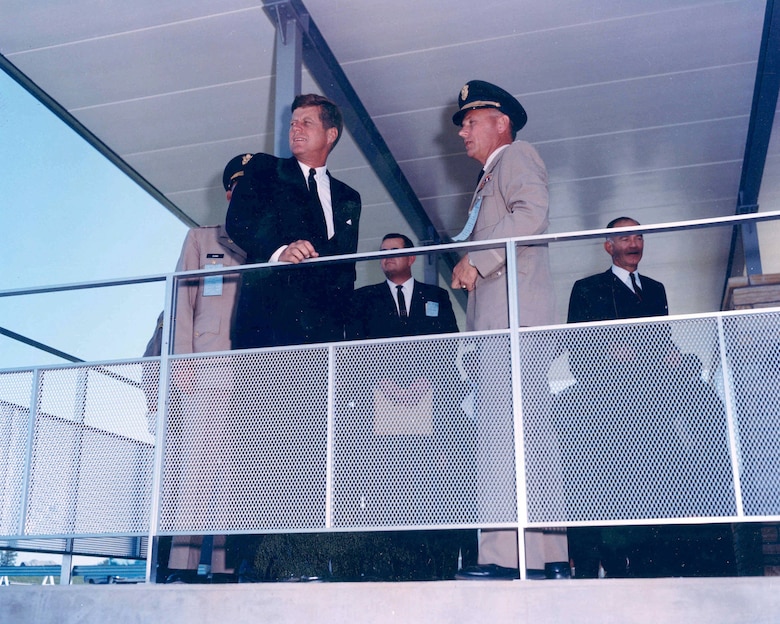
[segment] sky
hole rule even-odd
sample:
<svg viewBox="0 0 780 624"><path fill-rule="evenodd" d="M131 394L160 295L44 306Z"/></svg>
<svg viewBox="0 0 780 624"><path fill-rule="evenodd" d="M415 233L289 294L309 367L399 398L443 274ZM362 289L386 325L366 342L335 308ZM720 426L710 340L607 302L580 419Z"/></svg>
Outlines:
<svg viewBox="0 0 780 624"><path fill-rule="evenodd" d="M6 242L0 291L109 279L163 274L173 272L188 227L91 146L0 69L0 223ZM154 329L158 315L164 304L164 287L162 283L0 298L0 327L39 341L88 362L140 357ZM67 362L60 358L0 335L0 370ZM37 560L60 563L60 555L19 552L17 563ZM76 563L94 563L104 558L75 557ZM8 400L7 385L0 383L1 398Z"/></svg>
<svg viewBox="0 0 780 624"><path fill-rule="evenodd" d="M0 291L38 286L77 283L119 277L134 277L173 272L187 227L0 69L0 223L6 242ZM0 298L0 326L85 360L132 358L142 354L163 304L164 288L161 284ZM0 370L33 365L63 363L61 359L0 335Z"/></svg>

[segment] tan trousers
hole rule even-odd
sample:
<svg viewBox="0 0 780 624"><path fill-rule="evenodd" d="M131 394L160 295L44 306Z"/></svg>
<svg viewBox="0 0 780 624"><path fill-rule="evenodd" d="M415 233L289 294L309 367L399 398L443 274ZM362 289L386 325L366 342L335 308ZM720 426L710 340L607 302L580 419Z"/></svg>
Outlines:
<svg viewBox="0 0 780 624"><path fill-rule="evenodd" d="M526 529L524 538L526 557L526 569L544 570L545 563L558 562L568 562L568 547L565 529ZM479 565L494 564L509 568L519 568L518 544L517 530L507 529L484 529L480 532L478 561Z"/></svg>
<svg viewBox="0 0 780 624"><path fill-rule="evenodd" d="M202 536L197 535L193 536L173 536L168 566L170 569L185 570L197 570L201 555ZM211 573L232 573L234 570L227 570L225 553L226 535L214 535L213 540L211 567Z"/></svg>

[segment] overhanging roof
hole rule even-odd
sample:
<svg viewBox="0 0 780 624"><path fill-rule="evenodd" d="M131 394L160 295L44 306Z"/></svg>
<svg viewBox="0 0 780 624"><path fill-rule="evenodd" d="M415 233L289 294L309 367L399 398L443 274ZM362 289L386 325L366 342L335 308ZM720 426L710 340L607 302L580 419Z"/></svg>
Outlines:
<svg viewBox="0 0 780 624"><path fill-rule="evenodd" d="M566 0L430 1L358 2L351 0L295 0L296 8L308 13L359 100L358 116L364 111L383 138L387 148L427 218L442 236L453 235L462 225L478 164L466 158L451 119L459 87L471 78L489 79L517 95L529 112L529 123L520 137L537 145L550 174L552 232L600 228L615 215L628 214L647 224L733 214L737 206L767 3L763 0ZM196 224L221 221L226 207L220 181L222 166L233 155L247 151L273 151L274 26L260 0L221 0L218 12L209 0L183 2L73 2L6 0L0 9L0 53L169 202ZM649 237L642 270L666 283L673 313L717 310L728 266L730 230L724 228ZM362 193L361 250L375 249L383 232L401 229L423 238L419 223L403 226L408 209L372 169L365 137L357 132L338 146L328 164L334 173ZM562 309L573 280L606 267L607 258L594 241L553 246L555 289ZM780 150L776 133L769 145L758 204L761 210L780 209ZM315 83L322 72L309 57L311 73L303 76L303 91L329 92L332 85ZM770 255L778 245L762 245L763 264L780 272L780 262Z"/></svg>

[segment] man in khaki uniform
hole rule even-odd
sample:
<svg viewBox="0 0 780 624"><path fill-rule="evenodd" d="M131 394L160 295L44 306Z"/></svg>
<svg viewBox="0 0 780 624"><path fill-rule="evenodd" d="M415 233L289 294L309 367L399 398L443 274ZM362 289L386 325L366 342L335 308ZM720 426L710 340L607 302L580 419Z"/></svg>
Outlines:
<svg viewBox="0 0 780 624"><path fill-rule="evenodd" d="M548 208L547 172L542 159L530 143L514 139L527 120L526 112L516 98L501 88L481 80L473 80L462 87L458 101L459 109L453 117L453 123L461 128L458 134L463 139L467 155L481 163L483 170L472 200L466 225L453 241L481 241L546 233L549 224ZM467 331L508 328L507 269L504 245L497 248L468 252L453 269L452 287L468 290ZM519 326L554 324L554 297L547 245L520 246L516 247L517 273L510 277L518 282ZM480 536L478 566L463 569L457 577L463 579L513 579L519 576L518 538L515 530L482 530ZM528 530L525 537L527 570L542 575L546 563L568 564L565 534ZM513 432L508 418L497 418L499 397L483 396L478 411L498 424L486 425L495 429L482 436L487 439L511 439ZM505 468L494 465L493 449L489 440L477 457L477 469L484 482L502 478ZM495 382L484 369L483 388ZM497 359L493 353L483 359Z"/></svg>
<svg viewBox="0 0 780 624"><path fill-rule="evenodd" d="M179 464L178 478L187 484L177 489L177 514L207 514L212 504L204 494L215 487L215 477L221 469L218 451L224 447L225 423L229 413L232 376L224 367L216 367L196 361L182 360L175 362L172 369L172 392L181 408L170 414L170 429L180 434L181 445L169 445L168 463ZM237 273L179 280L174 321L174 354L217 352L231 349L230 335L239 279ZM169 577L169 581L200 582L208 579L217 580L233 573L225 565L225 535L207 536L174 536L167 568L178 572ZM224 224L192 228L186 236L176 268L176 272L242 265L247 256L226 233ZM229 202L234 188L252 154L241 154L230 160L223 172L223 185Z"/></svg>

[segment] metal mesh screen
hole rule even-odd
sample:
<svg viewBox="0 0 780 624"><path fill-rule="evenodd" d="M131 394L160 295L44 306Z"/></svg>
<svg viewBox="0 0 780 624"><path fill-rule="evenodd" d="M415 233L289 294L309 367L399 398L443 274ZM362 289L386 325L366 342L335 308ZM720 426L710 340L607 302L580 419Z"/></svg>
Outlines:
<svg viewBox="0 0 780 624"><path fill-rule="evenodd" d="M759 315L732 316L724 319L727 354L734 389L733 398L737 420L737 433L741 452L740 461L741 482L744 510L747 515L780 515L780 313L767 313Z"/></svg>
<svg viewBox="0 0 780 624"><path fill-rule="evenodd" d="M336 347L335 423L333 441L333 523L340 527L368 527L511 522L516 516L516 492L514 478L512 412L508 340L506 336L468 339L440 338Z"/></svg>
<svg viewBox="0 0 780 624"><path fill-rule="evenodd" d="M522 426L522 485L530 525L734 518L738 514L731 460L735 455L746 516L780 516L780 312L765 312L518 330L518 386L513 386L510 333L497 333L372 341L203 356L177 356L169 358L170 393L161 452L159 533L226 533L450 526L507 526L517 522L515 407ZM136 536L148 533L154 456L153 426L158 392L158 361L40 369L36 410L28 408L34 376L30 371L0 372L1 535L35 538Z"/></svg>
<svg viewBox="0 0 780 624"><path fill-rule="evenodd" d="M606 520L730 516L736 512L725 405L707 368L718 349L716 318L601 326L578 326L559 330L522 333L524 419L529 500L529 519L533 522ZM673 338L678 334L686 338L682 347ZM546 385L558 392L552 393L539 390Z"/></svg>
<svg viewBox="0 0 780 624"><path fill-rule="evenodd" d="M153 461L153 446L145 425L146 405L140 386L140 363L87 368L83 367L42 371L37 417L35 426L25 531L29 535L141 534L148 531Z"/></svg>
<svg viewBox="0 0 780 624"><path fill-rule="evenodd" d="M24 372L0 374L0 535L17 535L20 527L22 499L26 470L26 455L29 417L29 404L32 387L32 372Z"/></svg>
<svg viewBox="0 0 780 624"><path fill-rule="evenodd" d="M246 354L175 359L171 361L171 387L164 458L160 527L162 532L254 531L281 529L321 528L325 526L326 463L328 399L328 348L303 348Z"/></svg>

